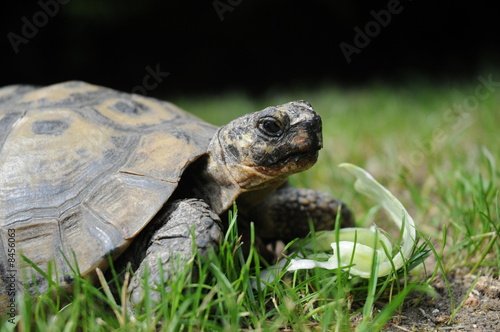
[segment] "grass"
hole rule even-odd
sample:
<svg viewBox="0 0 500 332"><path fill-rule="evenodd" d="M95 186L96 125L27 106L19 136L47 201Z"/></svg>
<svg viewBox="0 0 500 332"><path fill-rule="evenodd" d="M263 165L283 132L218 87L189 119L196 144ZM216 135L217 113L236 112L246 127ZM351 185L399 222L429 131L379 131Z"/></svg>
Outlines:
<svg viewBox="0 0 500 332"><path fill-rule="evenodd" d="M353 177L338 169L336 165L347 161L365 168L401 200L413 217L421 235L420 245L412 258L418 260L423 252L431 250L430 265L420 278L413 277L406 268L387 277L365 280L350 277L346 271L330 271L319 269L295 271L258 290L251 287L251 282L258 273L259 256L253 251L247 259L242 254L238 235L236 210L231 211L233 222L219 253L193 259L179 277L171 281L171 291L162 294L165 305L146 309L131 317L118 301L99 286L75 277L75 289L70 302L61 297L42 295L37 302L26 296L19 304L18 329L24 331L104 331L153 330L157 328L167 331L228 331L247 330L270 331L347 331L355 324L360 332L382 330L417 294L432 293L432 282L438 275L445 278L461 267L473 273L498 276L500 264L498 169L500 138L497 132L500 121L500 94L495 90L466 111L456 111L455 105L467 105L480 83L476 80L453 86L424 82L394 86L375 84L363 88L349 89L328 85L313 89L302 88L295 91L270 91L268 95L252 98L242 93L196 98L177 98L172 101L211 122L220 125L239 115L291 100L304 99L309 100L323 118L324 146L317 165L305 173L293 176L291 180L294 185L326 191L348 203L356 215L358 226L366 227L375 221L397 239L398 234L392 232L385 216L370 209L372 202L353 191ZM449 295L453 315L460 307L463 299L456 301ZM1 331L13 330L14 326L0 317ZM200 270L199 280L191 279L189 272L194 265Z"/></svg>

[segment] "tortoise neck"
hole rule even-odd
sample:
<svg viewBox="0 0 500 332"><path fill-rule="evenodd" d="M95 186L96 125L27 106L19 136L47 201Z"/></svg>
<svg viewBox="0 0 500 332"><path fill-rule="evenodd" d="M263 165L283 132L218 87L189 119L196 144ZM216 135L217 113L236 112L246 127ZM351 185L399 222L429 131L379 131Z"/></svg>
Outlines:
<svg viewBox="0 0 500 332"><path fill-rule="evenodd" d="M226 167L222 164L217 163L209 154L200 175L198 182L196 186L199 196L213 209L215 213L219 215L228 210L242 191L238 184L232 180Z"/></svg>
<svg viewBox="0 0 500 332"><path fill-rule="evenodd" d="M219 142L217 133L209 144L206 159L202 164L199 175L194 178L196 190L196 195L201 198L219 215L229 209L237 197L244 191L232 176L230 171L227 167L225 162L224 153Z"/></svg>

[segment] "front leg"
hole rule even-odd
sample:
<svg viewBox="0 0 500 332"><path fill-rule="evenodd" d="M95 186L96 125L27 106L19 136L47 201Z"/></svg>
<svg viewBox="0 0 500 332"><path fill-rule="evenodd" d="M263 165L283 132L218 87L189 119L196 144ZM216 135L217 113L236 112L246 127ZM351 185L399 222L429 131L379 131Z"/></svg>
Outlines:
<svg viewBox="0 0 500 332"><path fill-rule="evenodd" d="M288 242L298 237L304 237L310 232L309 220L311 220L316 231L326 230L330 230L334 229L337 213L341 207L340 227L354 227L354 219L352 214L345 204L325 193L309 189L301 188L294 188L285 185L271 194L252 211L248 219L254 221L260 237L265 241L280 240Z"/></svg>
<svg viewBox="0 0 500 332"><path fill-rule="evenodd" d="M131 303L135 305L141 303L144 298L144 286L147 281L150 290L158 290L151 292L150 297L153 302L160 302L160 287L168 287L161 283L175 277L179 262L186 262L194 256L192 240L193 236L198 249L202 254L206 254L210 246L217 246L223 236L220 219L203 200L193 199L186 199L173 202L162 211L162 215L153 220L154 225L147 225L153 229L153 234L136 239L136 243L133 250L128 252L142 259L129 286L129 290ZM144 272L148 269L148 281L143 280ZM142 233L148 233L147 228Z"/></svg>

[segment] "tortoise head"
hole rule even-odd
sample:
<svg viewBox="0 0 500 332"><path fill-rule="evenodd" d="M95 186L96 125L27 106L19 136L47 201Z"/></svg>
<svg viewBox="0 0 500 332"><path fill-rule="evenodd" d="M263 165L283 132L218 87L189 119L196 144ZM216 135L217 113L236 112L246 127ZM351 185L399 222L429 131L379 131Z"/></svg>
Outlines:
<svg viewBox="0 0 500 332"><path fill-rule="evenodd" d="M219 196L222 202L215 202L211 205L221 205L214 210L223 210L222 206L227 209L237 196L246 191L268 188L272 190L285 182L288 175L306 170L316 162L318 156L318 152L322 147L322 130L321 119L309 103L302 101L296 101L281 105L268 107L261 111L245 115L232 121L218 130L208 149L209 159L207 166L207 170L214 182L223 189L216 195L210 189L210 195L212 201Z"/></svg>
<svg viewBox="0 0 500 332"><path fill-rule="evenodd" d="M280 180L291 174L303 171L309 168L316 162L319 150L322 146L321 119L306 101L296 101L282 105L268 107L261 111L245 115L231 122L219 130L218 139L221 149L218 162L225 164L234 180L245 190L257 189Z"/></svg>

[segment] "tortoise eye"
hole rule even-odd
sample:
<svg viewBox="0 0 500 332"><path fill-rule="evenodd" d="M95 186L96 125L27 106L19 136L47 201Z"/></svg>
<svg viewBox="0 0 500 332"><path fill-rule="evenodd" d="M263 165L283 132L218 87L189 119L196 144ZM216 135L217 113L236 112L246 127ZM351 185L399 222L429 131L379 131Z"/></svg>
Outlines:
<svg viewBox="0 0 500 332"><path fill-rule="evenodd" d="M268 136L274 137L278 137L282 135L283 133L283 124L278 120L272 117L266 117L262 119L261 119L258 124L258 129L264 134Z"/></svg>

